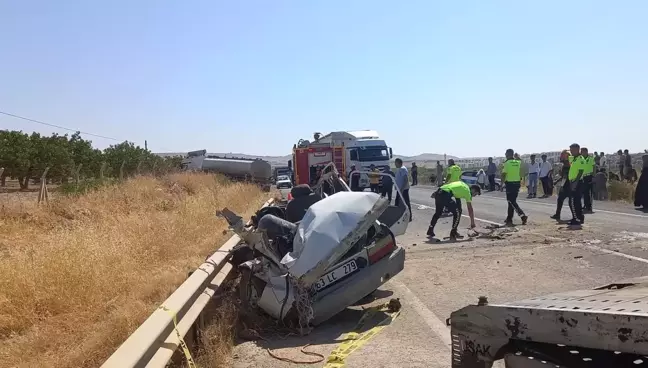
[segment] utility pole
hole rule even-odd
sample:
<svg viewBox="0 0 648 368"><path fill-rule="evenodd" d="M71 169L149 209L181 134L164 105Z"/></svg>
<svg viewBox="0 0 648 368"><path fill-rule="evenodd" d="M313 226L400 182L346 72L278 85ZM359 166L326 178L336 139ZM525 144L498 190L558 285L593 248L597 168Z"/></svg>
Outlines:
<svg viewBox="0 0 648 368"><path fill-rule="evenodd" d="M149 149L147 147L147 142L145 139L145 150Z"/></svg>

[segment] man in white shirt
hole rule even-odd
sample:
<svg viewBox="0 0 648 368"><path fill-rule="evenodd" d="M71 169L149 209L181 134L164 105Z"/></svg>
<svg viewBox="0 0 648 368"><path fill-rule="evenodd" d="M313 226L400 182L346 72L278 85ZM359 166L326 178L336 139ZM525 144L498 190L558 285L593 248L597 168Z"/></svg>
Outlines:
<svg viewBox="0 0 648 368"><path fill-rule="evenodd" d="M544 194L543 194L542 198L546 198L552 196L553 187L553 183L552 179L553 173L553 165L547 161L547 157L544 153L541 157L542 161L540 165L540 180L542 184Z"/></svg>
<svg viewBox="0 0 648 368"><path fill-rule="evenodd" d="M398 158L395 161L396 171L395 176L396 184L400 190L403 196L397 194L395 201L395 205L398 206L402 200L408 208L410 212L410 216L409 221L412 222L412 213L410 200L409 195L409 190L410 188L408 172L407 168L403 166L402 159Z"/></svg>
<svg viewBox="0 0 648 368"><path fill-rule="evenodd" d="M535 160L536 157L533 153L530 157L531 161L528 165L528 194L527 198L535 198L537 191L538 176L539 170L539 164Z"/></svg>
<svg viewBox="0 0 648 368"><path fill-rule="evenodd" d="M608 159L607 155L606 157L604 152L601 152L600 157L600 168L605 168L606 170L610 169L608 167Z"/></svg>

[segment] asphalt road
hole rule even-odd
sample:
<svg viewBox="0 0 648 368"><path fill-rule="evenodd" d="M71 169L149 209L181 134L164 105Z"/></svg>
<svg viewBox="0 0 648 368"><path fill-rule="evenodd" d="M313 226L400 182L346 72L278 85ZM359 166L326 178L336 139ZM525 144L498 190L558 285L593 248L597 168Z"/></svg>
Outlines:
<svg viewBox="0 0 648 368"><path fill-rule="evenodd" d="M405 270L381 287L373 304L399 297L403 306L401 315L380 333L348 358L347 367L450 367L450 335L444 321L453 311L477 302L479 296L486 295L491 303L512 301L557 292L596 287L611 282L633 277L648 275L648 214L638 212L627 204L594 202L595 213L587 216L583 230L570 230L547 217L555 211L555 199L520 200L520 204L530 217L526 226L492 230L488 228L504 221L507 204L502 193L486 193L473 201L479 233L491 235L453 242L428 240L425 234L433 210L432 187L413 187L410 192L413 209L413 222L409 225L407 233L397 239L407 252ZM234 367L300 367L271 358L264 348L269 347L281 356L305 360L313 358L300 353L300 346L310 343L309 349L327 356L337 345L336 338L353 327L362 313L355 307L342 313L307 336L256 342L242 342L235 349ZM450 232L450 218L441 218L436 233L440 239ZM466 233L469 220L463 217L459 232ZM304 366L323 367L322 363ZM563 213L567 219L568 208Z"/></svg>

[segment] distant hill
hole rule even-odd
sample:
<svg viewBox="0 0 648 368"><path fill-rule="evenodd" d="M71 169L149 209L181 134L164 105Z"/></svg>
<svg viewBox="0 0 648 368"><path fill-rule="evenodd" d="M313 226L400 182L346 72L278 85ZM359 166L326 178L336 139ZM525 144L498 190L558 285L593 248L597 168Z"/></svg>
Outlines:
<svg viewBox="0 0 648 368"><path fill-rule="evenodd" d="M414 156L408 156L394 155L394 159L397 158L401 158L406 165L415 162L419 166L430 167L434 167L437 161L445 162L444 161L445 158L443 154L429 153L425 153ZM457 159L458 157L450 155L447 155L447 159Z"/></svg>
<svg viewBox="0 0 648 368"><path fill-rule="evenodd" d="M395 158L401 158L406 165L412 162L416 162L420 166L432 167L436 165L436 161L444 161L444 154L428 153L424 153L414 156L393 155L392 163ZM278 156L258 156L239 153L208 153L208 155L214 155L222 157L234 157L248 159L260 158L269 162L273 166L286 166L288 161L292 159L292 155ZM156 153L161 156L185 156L187 152L171 152L169 153ZM449 155L446 157L455 159L458 157Z"/></svg>

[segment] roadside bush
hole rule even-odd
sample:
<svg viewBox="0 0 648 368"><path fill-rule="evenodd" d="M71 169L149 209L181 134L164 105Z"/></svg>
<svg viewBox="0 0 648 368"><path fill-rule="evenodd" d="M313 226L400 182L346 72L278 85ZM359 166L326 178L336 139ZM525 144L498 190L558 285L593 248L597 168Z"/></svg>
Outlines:
<svg viewBox="0 0 648 368"><path fill-rule="evenodd" d="M109 179L102 179L90 178L85 180L80 181L78 184L74 183L64 183L59 186L58 189L62 194L71 195L79 195L87 193L91 191L97 190L103 186L108 185L115 183L115 180Z"/></svg>
<svg viewBox="0 0 648 368"><path fill-rule="evenodd" d="M609 199L612 200L628 201L629 202L634 200L634 196L636 188L636 184L635 184L613 180L608 183L608 189Z"/></svg>

